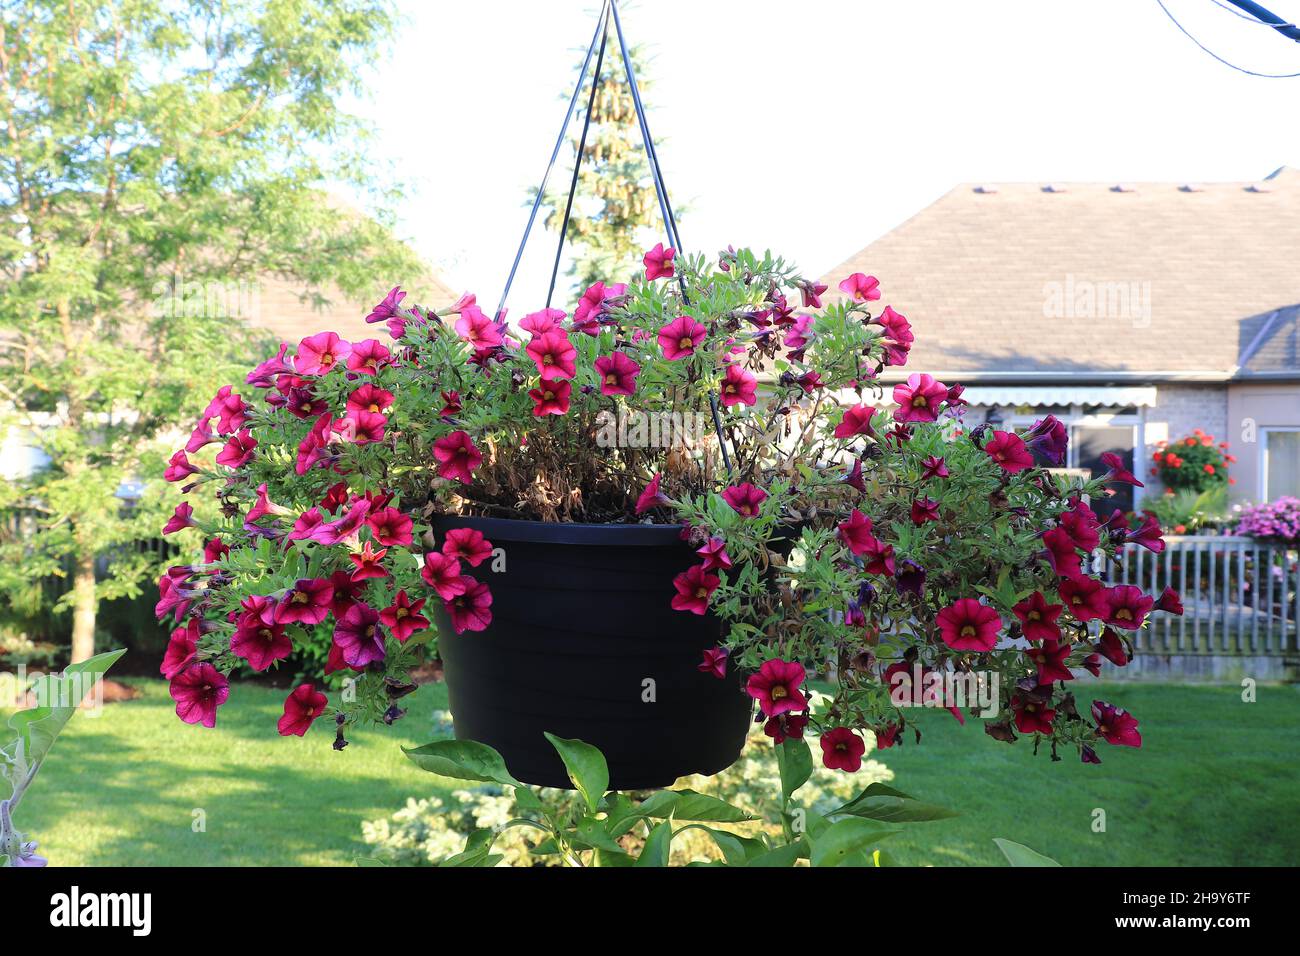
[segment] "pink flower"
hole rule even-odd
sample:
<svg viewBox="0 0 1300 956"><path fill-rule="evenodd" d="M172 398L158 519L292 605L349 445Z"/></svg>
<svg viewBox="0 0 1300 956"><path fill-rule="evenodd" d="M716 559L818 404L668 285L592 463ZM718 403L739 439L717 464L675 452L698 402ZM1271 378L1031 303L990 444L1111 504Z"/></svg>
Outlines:
<svg viewBox="0 0 1300 956"><path fill-rule="evenodd" d="M490 607L492 603L492 596L486 584L469 579L470 583L465 593L450 600L444 601L444 609L449 616L456 635L467 631L476 632L483 631L490 625L492 618Z"/></svg>
<svg viewBox="0 0 1300 956"><path fill-rule="evenodd" d="M1094 650L1115 665L1122 667L1130 663L1131 657L1123 641L1116 632L1109 627L1104 627L1098 641L1094 646Z"/></svg>
<svg viewBox="0 0 1300 956"><path fill-rule="evenodd" d="M660 329L657 338L664 355L669 361L677 361L690 357L706 336L707 328L689 315L681 315Z"/></svg>
<svg viewBox="0 0 1300 956"><path fill-rule="evenodd" d="M536 417L543 417L547 415L565 415L569 410L572 387L570 382L565 380L559 380L548 382L544 379L540 386L529 391L527 396L535 402L532 414Z"/></svg>
<svg viewBox="0 0 1300 956"><path fill-rule="evenodd" d="M278 376L295 372L293 366L286 358L288 343L281 342L276 356L259 364L255 369L246 376L246 384L261 388L271 388Z"/></svg>
<svg viewBox="0 0 1300 956"><path fill-rule="evenodd" d="M861 556L867 552L875 540L872 531L872 521L858 509L854 507L848 520L839 524L837 533L840 541L852 553L856 556Z"/></svg>
<svg viewBox="0 0 1300 956"><path fill-rule="evenodd" d="M884 364L899 367L906 365L910 348L915 338L908 319L887 305L875 322L881 325L884 335L880 341L884 352Z"/></svg>
<svg viewBox="0 0 1300 956"><path fill-rule="evenodd" d="M1140 627L1154 605L1154 599L1143 594L1140 588L1130 585L1119 585L1106 590L1107 611L1104 618L1107 624L1129 630L1134 630Z"/></svg>
<svg viewBox="0 0 1300 956"><path fill-rule="evenodd" d="M867 574L893 576L896 572L893 546L874 538L868 542L862 556L865 560L865 570Z"/></svg>
<svg viewBox="0 0 1300 956"><path fill-rule="evenodd" d="M787 713L782 715L769 718L764 725L764 733L773 739L774 744L778 745L790 738L803 738L809 717L805 714L799 714Z"/></svg>
<svg viewBox="0 0 1300 956"><path fill-rule="evenodd" d="M187 626L174 628L171 632L160 669L162 676L169 681L185 670L195 661L197 653L197 640L199 632L197 619L191 619Z"/></svg>
<svg viewBox="0 0 1300 956"><path fill-rule="evenodd" d="M879 281L873 276L868 276L860 272L853 274L839 283L838 288L858 302L877 300L880 298Z"/></svg>
<svg viewBox="0 0 1300 956"><path fill-rule="evenodd" d="M635 507L635 513L639 515L654 508L660 507L668 503L668 499L660 492L661 475L656 474L647 485L639 497Z"/></svg>
<svg viewBox="0 0 1300 956"><path fill-rule="evenodd" d="M758 672L750 676L746 685L746 692L759 703L760 708L766 716L773 717L790 712L800 712L808 710L808 703L800 689L806 675L804 667L797 662L789 662L778 659L770 659L762 664Z"/></svg>
<svg viewBox="0 0 1300 956"><path fill-rule="evenodd" d="M647 281L653 281L662 277L672 277L674 273L673 261L677 250L670 247L666 249L662 243L658 243L654 248L647 252L643 258Z"/></svg>
<svg viewBox="0 0 1300 956"><path fill-rule="evenodd" d="M1136 487L1144 487L1143 483L1136 478L1124 465L1122 460L1118 454L1111 452L1105 452L1100 457L1101 462L1110 470L1103 480L1109 483L1113 482L1130 484Z"/></svg>
<svg viewBox="0 0 1300 956"><path fill-rule="evenodd" d="M939 501L926 497L912 501L910 514L913 524L918 526L939 520Z"/></svg>
<svg viewBox="0 0 1300 956"><path fill-rule="evenodd" d="M1110 613L1109 600L1102 583L1097 579L1080 575L1065 578L1059 583L1058 592L1064 605L1078 621L1084 622L1105 617Z"/></svg>
<svg viewBox="0 0 1300 956"><path fill-rule="evenodd" d="M309 539L328 546L344 543L354 543L359 537L359 531L365 524L372 504L364 498L356 501L350 506L348 512L334 521L318 524L310 531Z"/></svg>
<svg viewBox="0 0 1300 956"><path fill-rule="evenodd" d="M369 579L387 578L390 573L383 567L381 562L388 552L385 547L377 551L372 550L371 543L366 541L359 552L349 554L349 560L353 563L355 568L351 576L352 581L357 582Z"/></svg>
<svg viewBox="0 0 1300 956"><path fill-rule="evenodd" d="M736 486L729 487L722 492L723 499L740 515L747 518L758 516L762 504L768 497L767 492L749 483L743 483Z"/></svg>
<svg viewBox="0 0 1300 956"><path fill-rule="evenodd" d="M722 406L729 407L739 404L753 406L756 402L756 394L757 380L755 376L738 365L733 364L727 366L720 392Z"/></svg>
<svg viewBox="0 0 1300 956"><path fill-rule="evenodd" d="M440 553L429 553L424 556L424 562L421 574L423 580L445 601L449 601L465 593L474 582L472 578L462 575L461 566L458 560Z"/></svg>
<svg viewBox="0 0 1300 956"><path fill-rule="evenodd" d="M350 570L340 568L332 573L328 580L333 590L330 606L331 612L337 619L341 619L353 605L363 598L366 585L364 581L353 581Z"/></svg>
<svg viewBox="0 0 1300 956"><path fill-rule="evenodd" d="M703 650L703 659L697 667L699 671L713 676L719 679L725 678L728 658L728 652L726 647L719 646Z"/></svg>
<svg viewBox="0 0 1300 956"><path fill-rule="evenodd" d="M365 383L350 394L347 400L347 414L353 417L363 412L375 414L381 414L393 404L394 396L392 392L382 389L371 383Z"/></svg>
<svg viewBox="0 0 1300 956"><path fill-rule="evenodd" d="M936 618L944 642L952 649L962 651L991 651L996 645L1001 624L997 611L990 607L980 604L978 600L970 598L962 598L940 611Z"/></svg>
<svg viewBox="0 0 1300 956"><path fill-rule="evenodd" d="M1111 744L1135 747L1141 747L1142 740L1138 728L1138 721L1129 713L1106 702L1094 700L1091 706L1091 714L1096 723L1099 734Z"/></svg>
<svg viewBox="0 0 1300 956"><path fill-rule="evenodd" d="M333 587L327 579L300 579L279 599L274 612L274 620L276 624L298 623L312 625L321 623L330 613L333 594Z"/></svg>
<svg viewBox="0 0 1300 956"><path fill-rule="evenodd" d="M206 445L219 441L211 431L209 419L204 418L199 420L192 432L191 436L184 447L184 451L192 454L197 452Z"/></svg>
<svg viewBox="0 0 1300 956"><path fill-rule="evenodd" d="M1052 731L1052 723L1057 713L1049 706L1050 700L1035 694L1017 692L1012 695L1011 706L1014 714L1016 729L1023 734L1039 733L1050 735Z"/></svg>
<svg viewBox="0 0 1300 956"><path fill-rule="evenodd" d="M462 411L462 404L459 392L455 390L449 391L442 391L441 396L444 402L444 406L439 413L439 417L445 420L451 419L457 415Z"/></svg>
<svg viewBox="0 0 1300 956"><path fill-rule="evenodd" d="M163 535L171 534L188 527L197 527L197 523L192 519L193 507L187 502L181 502L175 509L172 515L162 530Z"/></svg>
<svg viewBox="0 0 1300 956"><path fill-rule="evenodd" d="M1061 577L1075 576L1081 573L1081 562L1076 542L1062 526L1043 532L1042 539L1047 549L1043 555L1057 575Z"/></svg>
<svg viewBox="0 0 1300 956"><path fill-rule="evenodd" d="M1060 626L1056 623L1065 606L1058 604L1049 604L1042 593L1035 591L1027 598L1013 606L1012 610L1021 623L1023 635L1030 641L1057 640L1061 637Z"/></svg>
<svg viewBox="0 0 1300 956"><path fill-rule="evenodd" d="M383 661L386 656L384 637L379 624L379 615L374 609L363 603L356 603L337 621L333 636L334 643L339 647L344 661L349 667L362 668L376 661Z"/></svg>
<svg viewBox="0 0 1300 956"><path fill-rule="evenodd" d="M561 330L561 323L568 316L563 310L551 308L543 310L526 315L519 323L519 328L535 336L539 336L555 330Z"/></svg>
<svg viewBox="0 0 1300 956"><path fill-rule="evenodd" d="M820 296L829 288L824 284L801 280L795 283L800 289L803 307L816 309L822 307Z"/></svg>
<svg viewBox="0 0 1300 956"><path fill-rule="evenodd" d="M931 455L926 458L922 464L923 470L923 479L927 480L938 477L948 477L949 473L944 458Z"/></svg>
<svg viewBox="0 0 1300 956"><path fill-rule="evenodd" d="M937 420L941 407L948 395L948 387L937 381L929 374L911 374L905 384L897 384L893 390L893 399L899 406L892 415L897 422L932 422Z"/></svg>
<svg viewBox="0 0 1300 956"><path fill-rule="evenodd" d="M254 450L257 446L257 441L252 438L248 430L244 429L229 438L222 450L215 458L216 463L235 469L239 468L246 464L252 459Z"/></svg>
<svg viewBox="0 0 1300 956"><path fill-rule="evenodd" d="M828 769L855 772L861 768L862 758L866 748L865 743L860 736L847 727L836 727L821 736L820 743L823 754L823 764Z"/></svg>
<svg viewBox="0 0 1300 956"><path fill-rule="evenodd" d="M983 449L989 457L1008 473L1016 473L1033 466L1033 459L1022 439L1010 432L995 430L992 438Z"/></svg>
<svg viewBox="0 0 1300 956"><path fill-rule="evenodd" d="M375 375L380 368L390 363L391 355L389 349L377 340L368 339L354 344L347 358L346 366L349 371L364 375Z"/></svg>
<svg viewBox="0 0 1300 956"><path fill-rule="evenodd" d="M248 407L239 395L234 393L231 386L222 386L204 411L204 419L218 418L218 433L228 434L241 428L246 420Z"/></svg>
<svg viewBox="0 0 1300 956"><path fill-rule="evenodd" d="M1087 504L1079 500L1070 511L1063 512L1059 517L1060 527L1064 530L1076 547L1085 551L1091 551L1098 547L1100 540L1099 531L1100 523L1097 516Z"/></svg>
<svg viewBox="0 0 1300 956"><path fill-rule="evenodd" d="M284 712L277 725L279 734L283 736L296 735L302 737L317 718L323 714L327 704L327 696L316 691L312 683L303 683L294 689L287 697L284 703Z"/></svg>
<svg viewBox="0 0 1300 956"><path fill-rule="evenodd" d="M711 538L695 552L703 557L703 567L704 571L725 570L732 568L732 561L725 548L725 539L716 536Z"/></svg>
<svg viewBox="0 0 1300 956"><path fill-rule="evenodd" d="M220 560L226 555L230 553L230 548L219 538L214 538L205 542L204 551L204 559L205 563L213 563Z"/></svg>
<svg viewBox="0 0 1300 956"><path fill-rule="evenodd" d="M1158 610L1164 611L1181 617L1185 611L1179 593L1167 585L1153 607Z"/></svg>
<svg viewBox="0 0 1300 956"><path fill-rule="evenodd" d="M1163 552L1166 546L1162 536L1161 525L1152 513L1144 513L1138 528L1127 532L1124 541L1137 544L1156 554Z"/></svg>
<svg viewBox="0 0 1300 956"><path fill-rule="evenodd" d="M610 355L597 358L593 364L601 382L601 393L606 396L619 395L631 396L635 392L637 376L641 370L640 365L621 352L615 351Z"/></svg>
<svg viewBox="0 0 1300 956"><path fill-rule="evenodd" d="M676 576L672 584L678 593L672 598L671 607L675 610L687 611L702 616L707 612L708 604L712 594L720 584L720 579L706 571L703 565L697 565Z"/></svg>
<svg viewBox="0 0 1300 956"><path fill-rule="evenodd" d="M461 338L472 345L476 351L480 351L497 348L503 344L503 338L497 324L491 319L475 304L463 309L455 325L455 329Z"/></svg>
<svg viewBox="0 0 1300 956"><path fill-rule="evenodd" d="M1037 668L1039 684L1050 684L1056 681L1074 680L1074 676L1065 663L1071 651L1070 644L1060 645L1053 639L1046 639L1040 645L1029 648L1025 652L1029 659Z"/></svg>
<svg viewBox="0 0 1300 956"><path fill-rule="evenodd" d="M460 295L456 302L445 310L446 314L459 314L466 308L476 304L476 294L465 292Z"/></svg>
<svg viewBox="0 0 1300 956"><path fill-rule="evenodd" d="M257 672L266 670L276 661L287 658L292 652L292 644L282 624L268 624L255 614L244 613L240 618L230 644L231 652L247 661L252 669Z"/></svg>
<svg viewBox="0 0 1300 956"><path fill-rule="evenodd" d="M472 567L477 567L492 556L493 547L490 541L478 530L471 528L456 528L448 531L441 547L442 553L450 558L464 561Z"/></svg>
<svg viewBox="0 0 1300 956"><path fill-rule="evenodd" d="M783 345L788 349L797 350L804 349L812 339L813 335L814 318L809 315L801 315L796 318L787 331L783 339Z"/></svg>
<svg viewBox="0 0 1300 956"><path fill-rule="evenodd" d="M365 318L365 322L372 324L383 322L399 317L399 305L406 295L399 287L394 287L379 304L375 306Z"/></svg>
<svg viewBox="0 0 1300 956"><path fill-rule="evenodd" d="M370 513L366 519L377 543L386 547L410 547L412 540L413 519L396 508L388 507Z"/></svg>
<svg viewBox="0 0 1300 956"><path fill-rule="evenodd" d="M351 345L331 330L301 339L295 361L295 368L299 375L312 375L328 373L337 363L346 359L351 352Z"/></svg>
<svg viewBox="0 0 1300 956"><path fill-rule="evenodd" d="M328 444L332 415L327 411L319 417L299 444L295 468L296 475L304 475L324 457L323 453Z"/></svg>
<svg viewBox="0 0 1300 956"><path fill-rule="evenodd" d="M626 294L626 284L611 284L607 286L602 281L597 281L584 292L575 309L574 316L574 325L576 329L590 335L596 335L599 331L599 322L611 301L617 300Z"/></svg>
<svg viewBox="0 0 1300 956"><path fill-rule="evenodd" d="M874 410L865 405L859 404L845 410L843 417L833 432L833 437L840 439L850 438L860 435L867 435L873 438L875 434L872 425Z"/></svg>
<svg viewBox="0 0 1300 956"><path fill-rule="evenodd" d="M442 477L460 481L467 484L471 482L473 477L472 471L482 464L482 456L467 433L461 429L435 441L433 447L435 457L439 463L438 473Z"/></svg>
<svg viewBox="0 0 1300 956"><path fill-rule="evenodd" d="M201 724L209 729L215 727L217 708L226 702L229 695L229 681L209 663L196 663L173 677L168 690L176 704L176 715L184 722L191 724Z"/></svg>
<svg viewBox="0 0 1300 956"><path fill-rule="evenodd" d="M419 613L425 605L425 600L411 601L405 590L399 590L392 605L380 613L380 620L399 643L405 643L411 635L428 627L429 621Z"/></svg>
<svg viewBox="0 0 1300 956"><path fill-rule="evenodd" d="M534 361L543 382L572 378L576 372L576 349L562 330L552 330L532 339L525 351Z"/></svg>

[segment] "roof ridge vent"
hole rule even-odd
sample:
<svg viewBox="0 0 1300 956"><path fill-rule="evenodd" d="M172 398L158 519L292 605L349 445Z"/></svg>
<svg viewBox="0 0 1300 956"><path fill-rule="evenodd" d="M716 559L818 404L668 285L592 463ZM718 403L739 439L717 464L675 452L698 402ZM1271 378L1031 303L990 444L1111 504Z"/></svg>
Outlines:
<svg viewBox="0 0 1300 956"><path fill-rule="evenodd" d="M1050 183L1042 186L1042 191L1046 193L1063 193L1068 191L1067 187L1059 184Z"/></svg>
<svg viewBox="0 0 1300 956"><path fill-rule="evenodd" d="M1136 192L1136 188L1132 184L1119 183L1110 187L1110 191L1118 193L1129 193Z"/></svg>
<svg viewBox="0 0 1300 956"><path fill-rule="evenodd" d="M1245 189L1247 192L1260 193L1269 193L1274 191L1274 187L1270 184L1264 183L1253 183L1246 186Z"/></svg>
<svg viewBox="0 0 1300 956"><path fill-rule="evenodd" d="M981 184L974 187L973 191L978 194L995 194L999 191L996 186L985 184Z"/></svg>
<svg viewBox="0 0 1300 956"><path fill-rule="evenodd" d="M1204 191L1204 185L1193 183L1184 183L1178 187L1179 191L1191 193Z"/></svg>

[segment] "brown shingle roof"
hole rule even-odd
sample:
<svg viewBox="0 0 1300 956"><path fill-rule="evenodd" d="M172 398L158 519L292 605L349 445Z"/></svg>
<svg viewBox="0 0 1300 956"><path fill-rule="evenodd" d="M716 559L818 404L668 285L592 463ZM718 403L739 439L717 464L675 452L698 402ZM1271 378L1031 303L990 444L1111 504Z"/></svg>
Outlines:
<svg viewBox="0 0 1300 956"><path fill-rule="evenodd" d="M836 295L838 281L856 271L879 277L885 302L909 317L917 337L906 370L976 373L1011 371L1067 376L1226 377L1236 373L1267 317L1300 301L1300 169L1283 168L1258 183L1174 184L1012 184L959 186L831 271L822 279ZM1292 348L1288 366L1276 364L1286 351L1274 346L1266 351L1272 373L1300 372ZM1100 306L1088 307L1089 291Z"/></svg>

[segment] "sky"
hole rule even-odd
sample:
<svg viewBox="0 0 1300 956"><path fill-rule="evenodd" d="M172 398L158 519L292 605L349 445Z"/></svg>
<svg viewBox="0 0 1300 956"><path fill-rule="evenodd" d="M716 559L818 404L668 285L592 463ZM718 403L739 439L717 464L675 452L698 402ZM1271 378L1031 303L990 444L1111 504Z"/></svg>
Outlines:
<svg viewBox="0 0 1300 956"><path fill-rule="evenodd" d="M818 277L961 182L1200 182L1257 180L1283 165L1300 166L1300 80L1245 76L1212 59L1176 28L1155 0L912 0L638 0L620 5L627 39L648 47L649 119L674 207L686 207L679 229L686 250L714 253L729 244L772 249ZM597 16L596 0L404 0L401 35L364 78L371 97L356 107L379 129L381 154L406 187L399 230L454 286L495 304L526 221L525 195L541 178ZM1164 0L1187 29L1223 58L1257 72L1300 73L1300 45L1205 0ZM542 307L555 239L536 229L509 302L514 315ZM1300 0L1272 0L1263 4L1292 22L1300 20Z"/></svg>

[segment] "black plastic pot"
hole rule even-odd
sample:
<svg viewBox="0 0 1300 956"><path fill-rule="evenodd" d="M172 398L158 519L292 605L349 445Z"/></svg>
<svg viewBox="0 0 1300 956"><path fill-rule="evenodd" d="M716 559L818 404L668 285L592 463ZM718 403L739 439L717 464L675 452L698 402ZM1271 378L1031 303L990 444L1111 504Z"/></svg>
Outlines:
<svg viewBox="0 0 1300 956"><path fill-rule="evenodd" d="M601 749L609 762L611 790L665 787L681 775L721 772L739 757L751 719L751 701L744 693L734 666L723 680L697 670L703 650L717 644L723 632L718 618L672 610L673 578L700 560L680 538L677 526L572 524L445 516L433 519L439 542L449 528L474 527L504 552L505 570L493 573L490 560L466 572L487 583L492 593L492 624L484 631L455 635L436 597L435 617L456 737L486 743L500 752L515 778L535 785L570 788L563 764L542 732L580 739Z"/></svg>

